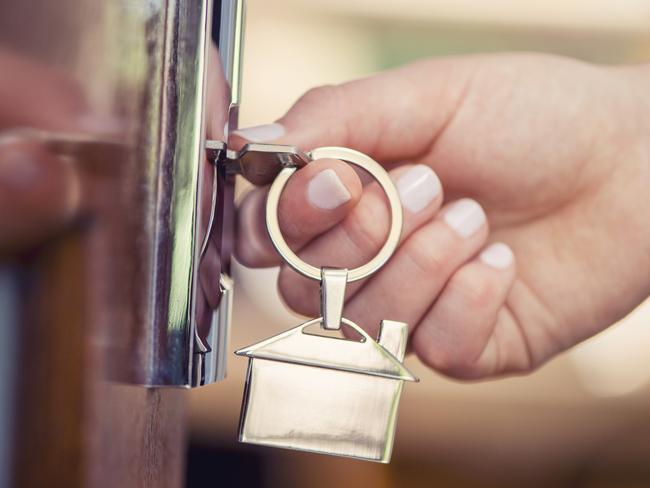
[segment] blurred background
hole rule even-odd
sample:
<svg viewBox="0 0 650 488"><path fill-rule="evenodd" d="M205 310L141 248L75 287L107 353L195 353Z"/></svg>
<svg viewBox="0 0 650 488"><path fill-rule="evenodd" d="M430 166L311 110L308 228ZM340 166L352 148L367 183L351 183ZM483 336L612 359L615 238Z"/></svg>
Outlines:
<svg viewBox="0 0 650 488"><path fill-rule="evenodd" d="M388 466L271 449L258 449L236 443L238 418L247 360L231 357L227 381L192 391L190 412L191 438L188 466L188 486L202 486L218 471L225 486L286 487L329 487L366 486L381 487L566 486L605 487L650 486L650 361L650 302L607 331L554 360L530 376L479 383L459 383L441 377L410 358L407 365L421 378L421 383L407 385L403 396L392 463ZM305 90L318 85L345 81L426 56L518 50L549 52L602 63L632 63L650 60L650 2L646 0L546 0L540 3L517 0L248 0L241 127L275 121ZM236 296L231 351L255 342L301 322L283 308L275 291L275 270L251 271L235 265Z"/></svg>

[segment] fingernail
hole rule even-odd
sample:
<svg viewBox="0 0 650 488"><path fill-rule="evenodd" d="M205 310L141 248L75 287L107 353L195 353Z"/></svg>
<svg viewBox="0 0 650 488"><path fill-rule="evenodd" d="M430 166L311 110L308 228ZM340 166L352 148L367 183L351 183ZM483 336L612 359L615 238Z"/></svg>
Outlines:
<svg viewBox="0 0 650 488"><path fill-rule="evenodd" d="M479 230L486 220L485 214L479 203L474 200L465 198L454 202L445 212L443 217L447 224L462 237L467 238Z"/></svg>
<svg viewBox="0 0 650 488"><path fill-rule="evenodd" d="M269 142L278 139L285 134L285 129L280 123L272 123L270 124L260 125L236 130L232 133L253 142L261 143L264 142Z"/></svg>
<svg viewBox="0 0 650 488"><path fill-rule="evenodd" d="M414 166L398 178L396 185L403 206L413 213L417 213L427 207L441 192L441 184L437 176L431 168L425 165L419 164Z"/></svg>
<svg viewBox="0 0 650 488"><path fill-rule="evenodd" d="M505 269L512 265L514 259L514 255L510 247L503 243L493 243L482 251L479 257L481 261L490 266L497 269Z"/></svg>
<svg viewBox="0 0 650 488"><path fill-rule="evenodd" d="M325 210L331 210L347 202L351 199L351 195L334 170L330 168L322 171L315 175L309 182L307 188L307 198L310 203L317 208Z"/></svg>

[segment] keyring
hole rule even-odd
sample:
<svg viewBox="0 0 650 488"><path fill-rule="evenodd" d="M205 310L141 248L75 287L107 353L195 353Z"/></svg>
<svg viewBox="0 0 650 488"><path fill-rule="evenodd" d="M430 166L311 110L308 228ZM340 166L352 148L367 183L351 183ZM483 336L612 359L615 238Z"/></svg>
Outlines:
<svg viewBox="0 0 650 488"><path fill-rule="evenodd" d="M339 147L319 147L306 154L312 161L327 158L338 159L366 170L379 184L387 196L390 210L391 224L385 243L379 251L368 263L347 271L347 282L351 282L366 278L383 266L391 256L398 246L402 229L403 216L400 200L396 187L383 167L367 155L351 149ZM266 204L266 224L268 233L275 248L290 267L302 275L321 282L322 276L322 269L306 262L299 257L291 250L283 236L279 226L278 207L281 194L292 174L296 171L297 167L286 167L278 173L270 188Z"/></svg>

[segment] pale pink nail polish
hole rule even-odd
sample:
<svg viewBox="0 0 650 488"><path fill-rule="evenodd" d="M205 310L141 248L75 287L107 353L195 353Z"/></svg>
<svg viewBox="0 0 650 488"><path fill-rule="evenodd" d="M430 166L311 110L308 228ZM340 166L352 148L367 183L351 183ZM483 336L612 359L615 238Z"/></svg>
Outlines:
<svg viewBox="0 0 650 488"><path fill-rule="evenodd" d="M493 243L484 249L478 258L484 263L496 269L505 269L511 266L514 261L514 255L510 247L503 243Z"/></svg>
<svg viewBox="0 0 650 488"><path fill-rule="evenodd" d="M443 215L445 222L457 233L466 239L476 233L486 222L486 215L479 203L472 199L467 198L452 202Z"/></svg>
<svg viewBox="0 0 650 488"><path fill-rule="evenodd" d="M314 207L325 210L330 210L338 207L351 200L351 195L337 174L333 169L329 168L317 173L309 182L307 186L307 199Z"/></svg>
<svg viewBox="0 0 650 488"><path fill-rule="evenodd" d="M433 170L426 165L418 164L408 170L397 179L396 185L402 205L412 213L416 213L421 211L427 207L440 193L442 188L439 179Z"/></svg>

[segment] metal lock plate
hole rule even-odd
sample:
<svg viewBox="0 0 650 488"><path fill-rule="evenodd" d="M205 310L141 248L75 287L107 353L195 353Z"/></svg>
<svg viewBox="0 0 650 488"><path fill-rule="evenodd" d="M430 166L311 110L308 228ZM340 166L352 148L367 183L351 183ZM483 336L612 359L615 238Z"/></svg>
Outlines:
<svg viewBox="0 0 650 488"><path fill-rule="evenodd" d="M283 168L304 166L308 161L307 157L296 148L289 146L262 144L247 144L239 151L229 150L223 141L208 140L205 144L207 159L213 170L204 172L212 177L212 198L209 202L210 216L204 221L203 240L199 259L195 315L194 339L192 361L192 386L197 386L224 379L228 354L229 332L232 313L233 283L229 276L229 258L234 237L234 177L239 174L255 185L269 184ZM213 285L217 278L219 289L215 290Z"/></svg>

